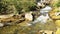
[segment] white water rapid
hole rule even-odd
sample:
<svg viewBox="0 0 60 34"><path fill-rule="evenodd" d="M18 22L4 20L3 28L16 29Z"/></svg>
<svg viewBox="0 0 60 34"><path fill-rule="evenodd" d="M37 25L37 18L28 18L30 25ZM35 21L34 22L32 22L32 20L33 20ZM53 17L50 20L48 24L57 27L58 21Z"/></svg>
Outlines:
<svg viewBox="0 0 60 34"><path fill-rule="evenodd" d="M46 20L51 18L49 17L48 12L49 12L53 9L49 6L45 6L47 7L41 9L40 11L41 15L35 20L31 23L28 23L28 27L29 26L38 22L42 23L43 24L47 22L48 21Z"/></svg>

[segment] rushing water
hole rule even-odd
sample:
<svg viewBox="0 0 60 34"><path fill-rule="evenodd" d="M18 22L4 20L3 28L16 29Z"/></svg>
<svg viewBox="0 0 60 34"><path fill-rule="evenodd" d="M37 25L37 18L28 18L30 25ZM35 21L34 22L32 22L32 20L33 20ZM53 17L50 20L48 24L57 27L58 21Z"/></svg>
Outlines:
<svg viewBox="0 0 60 34"><path fill-rule="evenodd" d="M43 24L47 22L47 19L50 19L48 13L48 12L52 10L53 9L49 6L45 6L47 7L41 9L40 12L41 15L35 20L31 23L33 24L27 24L30 25L34 24L38 22L39 22Z"/></svg>

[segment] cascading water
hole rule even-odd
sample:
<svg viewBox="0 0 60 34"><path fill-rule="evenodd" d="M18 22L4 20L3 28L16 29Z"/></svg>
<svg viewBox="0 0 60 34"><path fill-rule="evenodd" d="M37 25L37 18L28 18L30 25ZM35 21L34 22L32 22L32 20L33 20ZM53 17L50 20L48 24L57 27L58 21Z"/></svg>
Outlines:
<svg viewBox="0 0 60 34"><path fill-rule="evenodd" d="M41 9L40 12L41 15L35 20L32 22L27 24L29 25L29 26L38 22L42 23L43 24L47 22L47 19L51 19L50 18L48 14L48 12L49 12L53 9L49 6L45 6L47 7Z"/></svg>

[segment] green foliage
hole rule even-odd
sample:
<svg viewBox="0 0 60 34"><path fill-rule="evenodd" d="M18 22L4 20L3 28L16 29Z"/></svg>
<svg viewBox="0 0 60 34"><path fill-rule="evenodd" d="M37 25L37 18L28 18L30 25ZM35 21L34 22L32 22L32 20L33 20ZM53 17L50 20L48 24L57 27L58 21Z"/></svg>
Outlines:
<svg viewBox="0 0 60 34"><path fill-rule="evenodd" d="M22 8L25 12L30 10L29 7L37 6L36 5L35 0L1 0L0 3L0 13L4 13L2 12L6 13L10 13L10 11L13 12L15 11L15 13L17 11L18 12L22 11ZM14 7L12 7L13 4ZM13 10L14 10L14 11L13 11Z"/></svg>
<svg viewBox="0 0 60 34"><path fill-rule="evenodd" d="M55 7L60 7L60 0L59 0L52 5Z"/></svg>
<svg viewBox="0 0 60 34"><path fill-rule="evenodd" d="M35 5L35 0L20 0L16 1L18 2L14 1L15 3L14 4L19 12L20 11L21 11L22 8L25 12L28 11L29 11L29 7L35 6L36 4Z"/></svg>
<svg viewBox="0 0 60 34"><path fill-rule="evenodd" d="M6 15L4 14L10 14L15 12L15 7L12 2L6 0L2 0L0 3L1 7L0 5L1 9L0 7L0 15L2 14Z"/></svg>

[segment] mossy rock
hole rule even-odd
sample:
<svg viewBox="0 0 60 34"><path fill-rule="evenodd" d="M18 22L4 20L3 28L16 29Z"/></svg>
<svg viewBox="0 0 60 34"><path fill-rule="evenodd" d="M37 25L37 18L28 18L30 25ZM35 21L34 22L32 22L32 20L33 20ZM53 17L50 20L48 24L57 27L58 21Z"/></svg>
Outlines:
<svg viewBox="0 0 60 34"><path fill-rule="evenodd" d="M49 12L49 16L53 19L55 20L59 20L60 18L60 10L57 8L53 8L53 10Z"/></svg>

